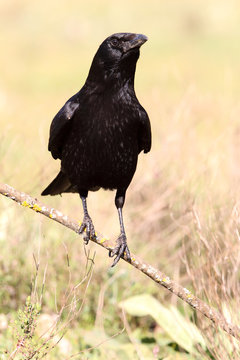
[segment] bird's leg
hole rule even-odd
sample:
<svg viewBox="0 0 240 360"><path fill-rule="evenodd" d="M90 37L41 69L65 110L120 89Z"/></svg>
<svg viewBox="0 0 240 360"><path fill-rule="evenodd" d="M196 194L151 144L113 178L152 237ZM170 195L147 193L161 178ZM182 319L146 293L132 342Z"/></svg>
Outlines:
<svg viewBox="0 0 240 360"><path fill-rule="evenodd" d="M115 204L117 208L119 217L120 229L120 235L117 240L117 246L112 250L110 250L109 255L111 257L116 256L112 265L112 267L116 265L120 258L126 253L127 260L131 260L130 253L130 252L127 245L127 240L123 222L122 209L124 204L125 198L125 191L123 192L117 191L117 193L115 199Z"/></svg>
<svg viewBox="0 0 240 360"><path fill-rule="evenodd" d="M86 236L84 237L84 241L86 245L87 245L90 239L92 239L96 238L95 231L92 220L88 213L87 207L87 203L86 199L87 197L87 193L85 192L82 196L80 192L80 199L81 197L83 207L84 215L83 221L79 229L79 233L82 233L86 228Z"/></svg>

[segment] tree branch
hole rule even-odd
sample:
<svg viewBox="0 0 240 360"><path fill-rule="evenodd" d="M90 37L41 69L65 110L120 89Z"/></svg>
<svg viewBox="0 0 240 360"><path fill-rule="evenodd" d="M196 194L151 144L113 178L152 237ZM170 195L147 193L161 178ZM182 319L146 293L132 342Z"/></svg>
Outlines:
<svg viewBox="0 0 240 360"><path fill-rule="evenodd" d="M211 307L193 294L188 290L175 282L163 273L150 265L131 253L131 261L124 260L156 282L156 283L161 285L187 303L194 309L199 311L213 322L215 326L218 326L224 330L229 334L240 340L240 328L227 321L218 311ZM36 212L40 213L78 233L79 227L79 223L71 219L59 211L43 204L36 199L22 192L18 191L6 184L0 184L0 194L1 194L15 201L24 207L30 208ZM113 249L114 247L111 241L98 235L94 242L108 250Z"/></svg>

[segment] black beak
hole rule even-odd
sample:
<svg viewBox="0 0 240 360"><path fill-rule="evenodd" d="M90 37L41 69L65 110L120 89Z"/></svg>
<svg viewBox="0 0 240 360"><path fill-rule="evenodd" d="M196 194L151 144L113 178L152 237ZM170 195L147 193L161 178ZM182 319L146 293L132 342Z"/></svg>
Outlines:
<svg viewBox="0 0 240 360"><path fill-rule="evenodd" d="M128 41L125 42L124 45L123 49L124 53L125 53L131 49L135 48L139 48L141 46L148 40L147 36L146 36L142 34L131 34Z"/></svg>

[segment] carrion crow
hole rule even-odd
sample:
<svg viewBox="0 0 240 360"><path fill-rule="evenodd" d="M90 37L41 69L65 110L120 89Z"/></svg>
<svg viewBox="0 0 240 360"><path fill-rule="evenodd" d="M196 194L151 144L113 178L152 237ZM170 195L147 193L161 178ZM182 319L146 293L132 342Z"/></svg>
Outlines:
<svg viewBox="0 0 240 360"><path fill-rule="evenodd" d="M150 151L151 145L151 129L148 115L137 99L134 88L134 80L137 61L140 53L139 49L147 40L146 35L129 33L117 33L110 36L103 41L93 59L87 79L81 90L69 99L56 115L51 123L49 143L48 148L54 159L61 159L61 168L59 173L41 195L55 195L70 192L80 193L84 214L83 220L78 233L86 232L85 243L96 236L93 224L88 212L86 199L89 191L95 191L101 188L111 190L116 189L115 204L118 210L120 225L120 235L117 240L117 245L108 255L116 256L112 265L113 267L125 253L127 258L130 262L130 253L128 248L122 213L126 192L136 170L138 155L142 150L146 153Z"/></svg>

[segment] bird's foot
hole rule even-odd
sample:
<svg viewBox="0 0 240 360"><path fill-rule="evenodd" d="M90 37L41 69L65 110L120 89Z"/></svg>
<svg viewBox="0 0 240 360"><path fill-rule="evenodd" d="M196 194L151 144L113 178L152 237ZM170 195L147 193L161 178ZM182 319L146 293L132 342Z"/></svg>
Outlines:
<svg viewBox="0 0 240 360"><path fill-rule="evenodd" d="M84 236L84 241L86 245L87 245L90 239L95 239L96 237L94 226L91 217L87 215L85 215L83 219L83 221L78 231L79 234L82 234L85 230L86 232L86 234Z"/></svg>
<svg viewBox="0 0 240 360"><path fill-rule="evenodd" d="M116 255L116 256L111 267L113 267L117 264L120 259L120 258L124 256L124 252L126 254L126 258L129 262L131 259L130 252L127 245L127 239L125 234L123 233L118 237L117 242L117 246L113 249L109 251L109 256L112 257Z"/></svg>

